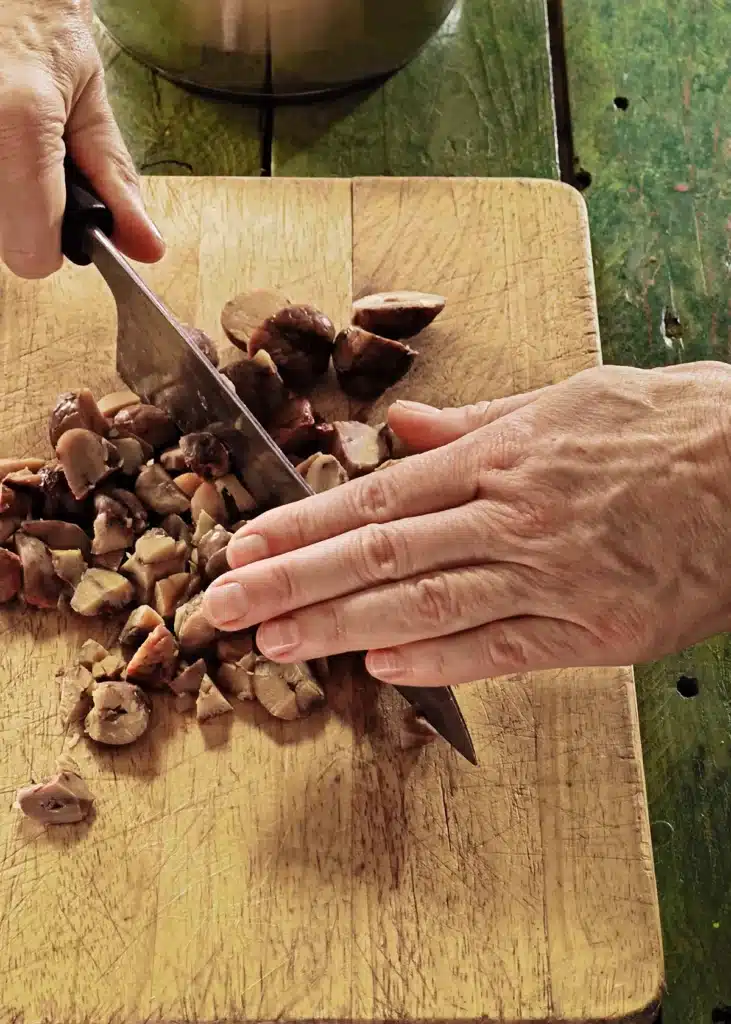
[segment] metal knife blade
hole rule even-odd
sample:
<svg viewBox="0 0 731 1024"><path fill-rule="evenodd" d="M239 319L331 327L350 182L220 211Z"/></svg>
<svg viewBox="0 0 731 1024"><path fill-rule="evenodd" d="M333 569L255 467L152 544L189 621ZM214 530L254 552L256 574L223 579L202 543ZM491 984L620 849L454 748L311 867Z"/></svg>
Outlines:
<svg viewBox="0 0 731 1024"><path fill-rule="evenodd" d="M124 382L145 401L166 409L184 433L217 426L232 454L238 475L260 506L277 506L311 496L313 491L234 392L228 389L224 378L189 338L180 324L153 293L107 237L111 232L109 213L73 168L67 168L68 201L63 234L64 253L76 263L94 262L115 297L118 318L117 369ZM468 730L453 693L447 688L399 688L408 703L416 704L425 718L454 749L476 765L474 749Z"/></svg>

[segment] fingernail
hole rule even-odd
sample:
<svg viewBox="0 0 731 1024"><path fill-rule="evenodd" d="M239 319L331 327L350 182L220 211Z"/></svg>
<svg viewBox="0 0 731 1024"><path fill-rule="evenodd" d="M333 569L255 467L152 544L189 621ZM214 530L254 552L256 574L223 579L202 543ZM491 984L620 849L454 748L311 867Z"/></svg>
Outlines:
<svg viewBox="0 0 731 1024"><path fill-rule="evenodd" d="M232 568L237 568L268 557L268 544L263 536L256 534L252 534L241 537L234 537L228 545L228 560Z"/></svg>
<svg viewBox="0 0 731 1024"><path fill-rule="evenodd" d="M265 623L259 628L256 638L257 644L264 654L273 657L284 655L296 648L300 642L300 634L296 622L291 618L283 618Z"/></svg>
<svg viewBox="0 0 731 1024"><path fill-rule="evenodd" d="M414 401L400 400L394 403L406 411L419 413L423 415L439 415L441 410L430 405Z"/></svg>
<svg viewBox="0 0 731 1024"><path fill-rule="evenodd" d="M367 657L367 668L372 676L385 681L402 677L405 673L405 663L401 654L394 649L385 649L383 650L370 652Z"/></svg>
<svg viewBox="0 0 731 1024"><path fill-rule="evenodd" d="M214 625L227 623L243 617L248 611L249 603L245 588L237 582L232 582L210 587L205 596L205 614Z"/></svg>

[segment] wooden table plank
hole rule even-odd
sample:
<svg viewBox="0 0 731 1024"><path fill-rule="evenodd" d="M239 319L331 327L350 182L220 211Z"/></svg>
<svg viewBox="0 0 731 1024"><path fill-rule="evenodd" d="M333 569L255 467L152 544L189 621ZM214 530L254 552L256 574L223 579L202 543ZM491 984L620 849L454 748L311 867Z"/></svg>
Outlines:
<svg viewBox="0 0 731 1024"><path fill-rule="evenodd" d="M337 99L301 106L279 107L274 114L272 173L276 175L491 175L557 177L557 172L544 0L461 0L439 34L410 65L392 77L386 84Z"/></svg>
<svg viewBox="0 0 731 1024"><path fill-rule="evenodd" d="M219 101L193 94L152 72L119 48L96 19L95 33L104 64L111 105L138 168L142 173L208 175L260 175L262 171L262 113L254 107Z"/></svg>
<svg viewBox="0 0 731 1024"><path fill-rule="evenodd" d="M618 0L564 0L573 125L578 160L593 178L587 196L592 228L603 349L606 361L652 366L703 358L728 359L731 324L729 301L731 138L731 95L728 52L731 45L731 6L711 0L651 0L629 5ZM731 842L731 642L725 637L638 671L638 688L657 871L664 927L668 986L663 1024L731 1020ZM684 700L675 687L682 675L698 681L699 694ZM692 692L693 683L683 682L683 692Z"/></svg>

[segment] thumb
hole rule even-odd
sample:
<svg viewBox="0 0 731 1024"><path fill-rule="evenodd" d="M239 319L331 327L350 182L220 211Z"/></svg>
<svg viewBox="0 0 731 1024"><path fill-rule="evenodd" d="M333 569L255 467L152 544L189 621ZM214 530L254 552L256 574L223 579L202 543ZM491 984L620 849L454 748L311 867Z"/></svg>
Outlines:
<svg viewBox="0 0 731 1024"><path fill-rule="evenodd" d="M422 452L446 445L476 430L529 405L549 389L545 388L535 391L461 407L440 409L417 402L399 401L390 407L388 413L388 424L411 452Z"/></svg>
<svg viewBox="0 0 731 1024"><path fill-rule="evenodd" d="M65 137L67 150L76 164L111 210L115 224L113 240L119 249L131 259L151 263L161 258L165 247L159 232L147 213L140 194L138 177L108 102L102 71L100 67L92 76L75 103L67 122Z"/></svg>

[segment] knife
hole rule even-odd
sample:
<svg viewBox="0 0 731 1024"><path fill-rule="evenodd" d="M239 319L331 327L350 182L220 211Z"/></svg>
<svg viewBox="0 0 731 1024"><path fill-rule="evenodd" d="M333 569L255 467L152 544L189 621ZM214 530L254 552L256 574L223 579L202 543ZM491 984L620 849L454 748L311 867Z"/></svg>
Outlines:
<svg viewBox="0 0 731 1024"><path fill-rule="evenodd" d="M126 385L146 402L166 409L183 433L215 428L230 449L239 477L261 507L272 507L304 499L314 493L266 431L185 332L184 328L146 285L109 239L113 230L113 215L67 158L66 171L67 202L62 225L62 249L65 256L80 267L93 263L103 276L116 302L118 323L116 359L118 372ZM473 764L477 763L471 738L455 696L449 688L396 687L401 694L451 746Z"/></svg>

